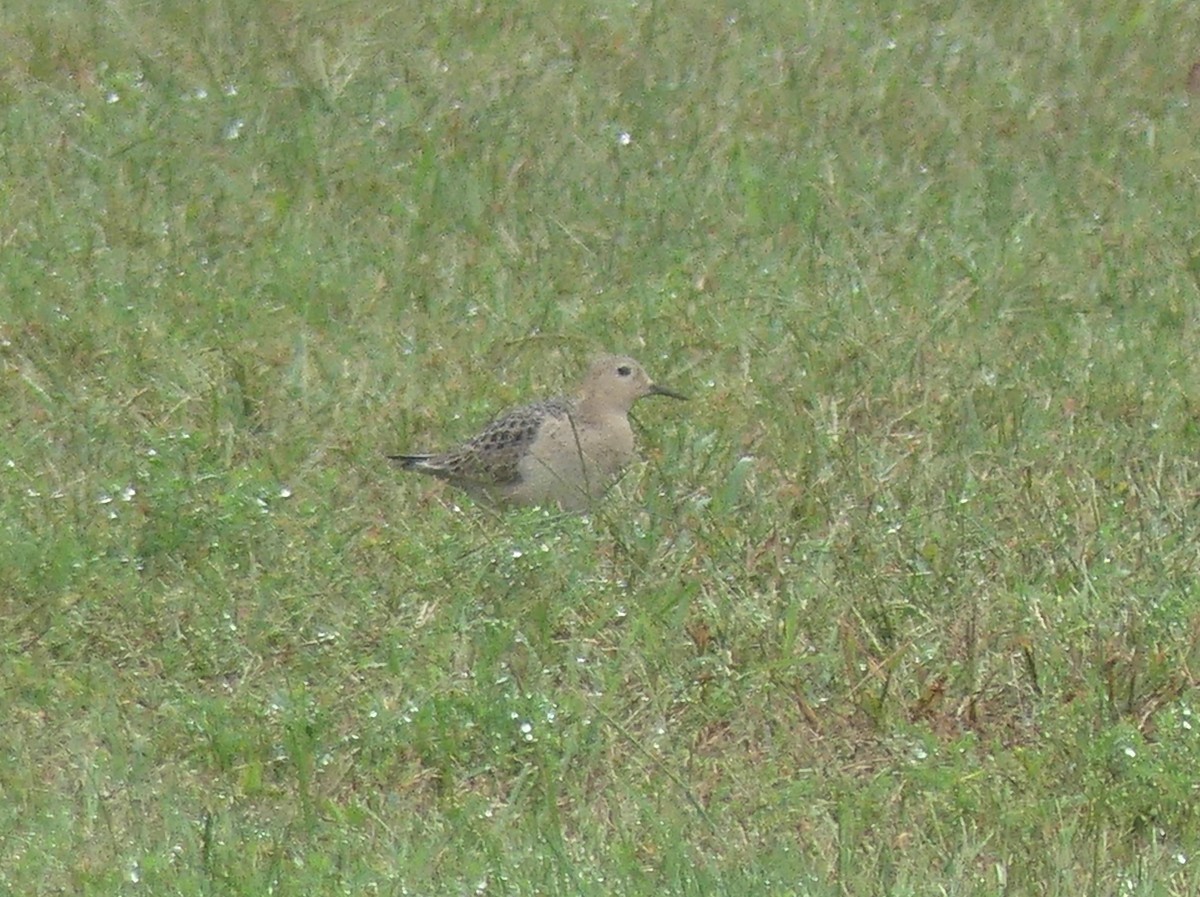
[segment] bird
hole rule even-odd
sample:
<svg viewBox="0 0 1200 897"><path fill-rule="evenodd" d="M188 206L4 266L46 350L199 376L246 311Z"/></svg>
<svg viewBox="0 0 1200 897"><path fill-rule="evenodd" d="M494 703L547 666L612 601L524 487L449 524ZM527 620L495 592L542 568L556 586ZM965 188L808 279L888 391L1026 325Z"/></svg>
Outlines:
<svg viewBox="0 0 1200 897"><path fill-rule="evenodd" d="M444 452L388 455L404 469L432 475L462 489L488 505L555 506L570 512L586 511L601 497L635 457L634 438L628 415L635 401L647 396L663 396L684 400L687 396L655 383L635 359L618 355L605 355L594 361L573 398L556 397L517 407L499 416L474 437Z"/></svg>

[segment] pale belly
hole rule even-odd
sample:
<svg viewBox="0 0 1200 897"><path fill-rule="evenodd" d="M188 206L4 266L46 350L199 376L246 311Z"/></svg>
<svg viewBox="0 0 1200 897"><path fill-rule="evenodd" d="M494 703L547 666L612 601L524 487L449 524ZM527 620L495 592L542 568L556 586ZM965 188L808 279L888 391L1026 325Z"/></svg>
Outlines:
<svg viewBox="0 0 1200 897"><path fill-rule="evenodd" d="M622 416L591 426L572 426L569 420L554 421L552 426L544 427L531 450L519 463L520 481L506 490L509 501L529 505L557 505L566 510L584 510L605 492L621 472L634 458L633 434L627 419Z"/></svg>

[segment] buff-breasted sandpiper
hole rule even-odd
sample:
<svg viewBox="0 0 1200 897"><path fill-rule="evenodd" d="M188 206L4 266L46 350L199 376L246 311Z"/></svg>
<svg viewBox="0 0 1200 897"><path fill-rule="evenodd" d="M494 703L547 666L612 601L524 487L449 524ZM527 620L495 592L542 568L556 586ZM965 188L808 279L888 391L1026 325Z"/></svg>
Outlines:
<svg viewBox="0 0 1200 897"><path fill-rule="evenodd" d="M681 399L685 396L654 383L639 363L625 356L605 356L595 361L573 399L553 398L518 407L492 421L482 432L462 444L441 453L389 455L404 468L436 476L490 503L528 505L555 505L567 511L584 511L609 488L626 466L635 458L634 436L628 417L632 405L643 396L660 395Z"/></svg>

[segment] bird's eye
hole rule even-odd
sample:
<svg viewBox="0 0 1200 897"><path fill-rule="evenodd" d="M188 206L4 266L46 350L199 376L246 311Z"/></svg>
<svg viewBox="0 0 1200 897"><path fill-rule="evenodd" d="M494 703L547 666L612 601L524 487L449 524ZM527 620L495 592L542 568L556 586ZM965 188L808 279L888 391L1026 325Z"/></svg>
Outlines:
<svg viewBox="0 0 1200 897"><path fill-rule="evenodd" d="M631 375L632 371L631 367L627 365L622 365L617 368L617 374L621 377L627 377Z"/></svg>

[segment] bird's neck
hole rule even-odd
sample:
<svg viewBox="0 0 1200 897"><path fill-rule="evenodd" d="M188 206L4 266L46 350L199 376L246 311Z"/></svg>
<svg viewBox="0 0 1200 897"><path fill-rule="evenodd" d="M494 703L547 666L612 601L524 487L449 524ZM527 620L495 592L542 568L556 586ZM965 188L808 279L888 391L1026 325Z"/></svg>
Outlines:
<svg viewBox="0 0 1200 897"><path fill-rule="evenodd" d="M592 424L611 418L624 416L618 412L598 401L593 397L584 396L577 399L574 403L572 415L577 421Z"/></svg>

